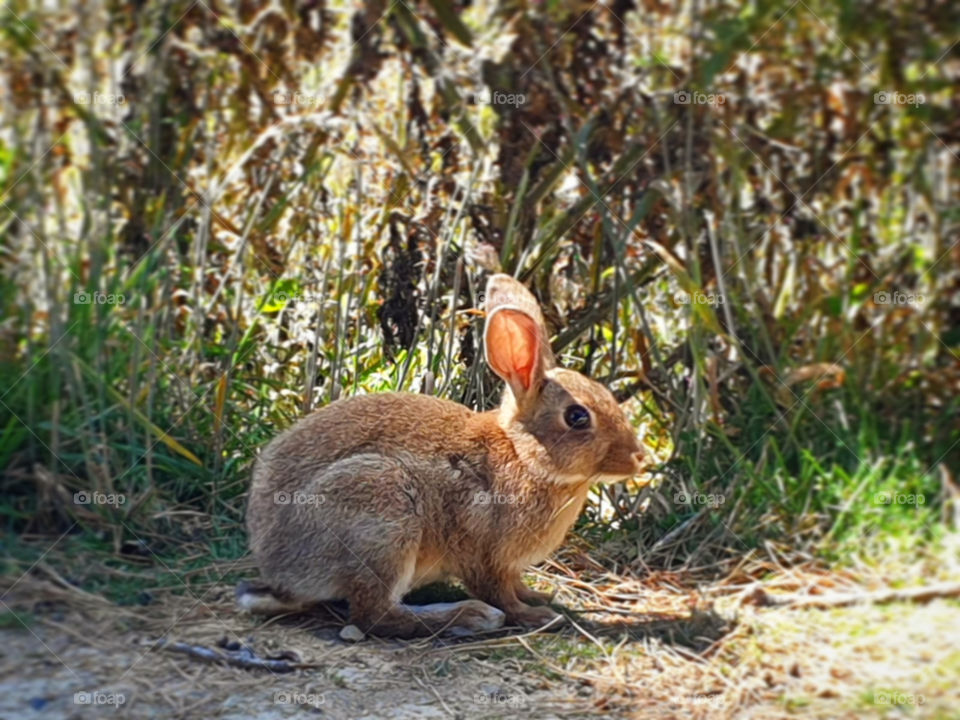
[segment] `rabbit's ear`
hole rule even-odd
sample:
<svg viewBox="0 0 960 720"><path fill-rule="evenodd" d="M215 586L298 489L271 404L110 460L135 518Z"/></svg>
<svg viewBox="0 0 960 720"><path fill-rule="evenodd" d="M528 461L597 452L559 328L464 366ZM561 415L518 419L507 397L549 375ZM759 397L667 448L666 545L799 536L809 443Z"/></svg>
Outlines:
<svg viewBox="0 0 960 720"><path fill-rule="evenodd" d="M491 277L486 288L486 307L487 317L484 343L487 362L497 375L507 382L519 404L536 392L547 369L553 366L554 362L540 308L532 294L521 284L508 276L499 274Z"/></svg>

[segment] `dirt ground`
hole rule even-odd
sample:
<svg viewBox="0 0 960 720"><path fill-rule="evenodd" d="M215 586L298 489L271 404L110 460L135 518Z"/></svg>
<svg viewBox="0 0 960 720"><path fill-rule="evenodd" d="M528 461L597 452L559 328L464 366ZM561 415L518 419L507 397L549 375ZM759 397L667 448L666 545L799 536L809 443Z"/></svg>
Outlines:
<svg viewBox="0 0 960 720"><path fill-rule="evenodd" d="M572 610L569 624L559 632L525 633L511 628L487 637L406 642L370 639L355 643L342 641L336 609L312 615L267 620L243 614L233 606L233 587L215 583L201 591L154 597L149 605L121 607L38 572L4 581L0 618L0 718L266 718L573 718L600 716L618 718L960 718L960 604L956 599L858 604L828 609L771 607L768 598L835 592L857 594L871 590L837 574L784 571L751 583L722 580L690 587L679 575L657 574L643 578L560 576L555 567L532 578L541 590L559 579L558 603ZM175 642L212 649L247 647L259 658L278 658L297 667L290 672L225 666L172 650Z"/></svg>

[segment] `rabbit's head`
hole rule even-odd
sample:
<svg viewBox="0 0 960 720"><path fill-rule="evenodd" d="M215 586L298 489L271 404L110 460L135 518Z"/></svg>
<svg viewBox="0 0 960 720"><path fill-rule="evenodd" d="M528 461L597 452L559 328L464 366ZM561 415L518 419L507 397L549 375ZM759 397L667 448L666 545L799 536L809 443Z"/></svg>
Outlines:
<svg viewBox="0 0 960 720"><path fill-rule="evenodd" d="M520 283L507 275L495 274L488 280L485 299L486 321L484 342L487 363L506 383L498 422L511 438L520 460L546 474L557 484L580 484L584 482L615 482L636 474L642 469L644 456L634 432L612 394L602 385L576 372L556 367L542 313L533 295Z"/></svg>

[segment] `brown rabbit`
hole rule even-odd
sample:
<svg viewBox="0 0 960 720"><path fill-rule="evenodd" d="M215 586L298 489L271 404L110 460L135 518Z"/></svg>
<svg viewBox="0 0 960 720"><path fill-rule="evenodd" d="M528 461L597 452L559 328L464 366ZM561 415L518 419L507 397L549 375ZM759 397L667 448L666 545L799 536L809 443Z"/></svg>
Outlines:
<svg viewBox="0 0 960 720"><path fill-rule="evenodd" d="M609 390L575 371L555 367L542 314L532 294L510 276L492 275L486 287L485 351L488 364L507 384L498 410L477 413L455 403L420 394L392 393L359 396L334 402L298 422L268 445L255 465L247 515L252 551L269 589L258 591L246 583L237 588L240 606L255 612L294 611L319 601L347 599L351 624L379 636L414 637L449 630L464 632L492 630L506 622L539 627L559 617L549 607L528 605L551 597L528 589L521 578L525 568L546 558L558 546L582 509L591 482L616 482L639 472L643 457L636 436ZM476 600L416 607L400 603L409 590L449 577L459 578Z"/></svg>

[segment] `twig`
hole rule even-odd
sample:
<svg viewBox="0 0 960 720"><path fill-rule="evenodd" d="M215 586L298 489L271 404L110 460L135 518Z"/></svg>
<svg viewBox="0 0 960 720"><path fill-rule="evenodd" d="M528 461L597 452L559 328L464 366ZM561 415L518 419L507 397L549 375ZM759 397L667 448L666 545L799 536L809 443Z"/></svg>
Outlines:
<svg viewBox="0 0 960 720"><path fill-rule="evenodd" d="M772 607L807 607L820 608L841 607L858 604L880 604L892 602L927 602L934 599L960 596L960 583L942 583L930 586L902 589L888 588L880 591L852 593L829 593L821 595L793 594L771 595L762 588L758 588L745 596L744 600L761 606Z"/></svg>
<svg viewBox="0 0 960 720"><path fill-rule="evenodd" d="M184 654L202 661L223 664L244 669L261 669L277 673L289 673L301 668L316 667L312 664L278 658L259 658L250 648L244 646L237 649L228 649L220 650L201 645L194 645L182 642L170 642L162 640L156 645L172 652Z"/></svg>

